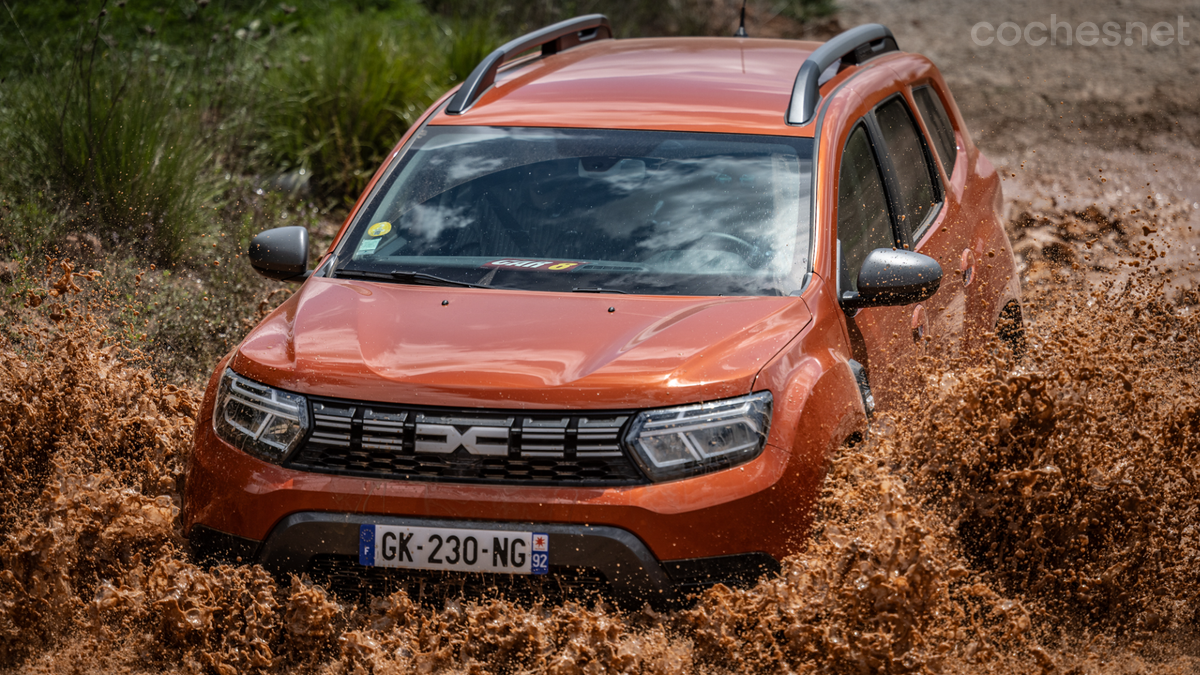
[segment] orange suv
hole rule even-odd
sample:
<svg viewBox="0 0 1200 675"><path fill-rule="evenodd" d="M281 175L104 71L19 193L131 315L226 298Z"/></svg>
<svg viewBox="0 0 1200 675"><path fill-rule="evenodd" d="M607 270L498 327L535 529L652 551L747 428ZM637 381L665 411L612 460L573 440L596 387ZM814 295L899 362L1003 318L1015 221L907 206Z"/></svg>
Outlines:
<svg viewBox="0 0 1200 675"><path fill-rule="evenodd" d="M266 276L304 284L217 365L197 425L186 491L185 528L196 551L207 558L257 561L278 573L302 572L362 587L513 586L546 590L602 588L614 596L667 603L706 585L752 581L804 547L825 467L842 446L863 437L874 406L895 406L921 353L967 350L1002 324L1004 337L1021 344L1018 280L1000 217L1001 189L995 169L973 144L944 80L928 58L899 51L890 31L881 25L863 25L822 43L744 38L613 39L607 19L593 14L550 26L498 48L414 125L376 175L314 271L308 271L308 234L296 226L264 231L250 244L250 261Z"/></svg>

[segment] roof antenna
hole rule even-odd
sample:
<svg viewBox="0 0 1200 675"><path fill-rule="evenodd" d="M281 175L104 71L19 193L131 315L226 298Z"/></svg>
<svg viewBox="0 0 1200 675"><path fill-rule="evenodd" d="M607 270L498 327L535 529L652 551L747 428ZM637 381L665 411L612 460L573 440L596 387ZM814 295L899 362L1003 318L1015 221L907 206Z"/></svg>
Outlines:
<svg viewBox="0 0 1200 675"><path fill-rule="evenodd" d="M739 26L734 37L743 38L748 37L745 27L746 5L746 0L744 0L740 12L740 17Z"/></svg>

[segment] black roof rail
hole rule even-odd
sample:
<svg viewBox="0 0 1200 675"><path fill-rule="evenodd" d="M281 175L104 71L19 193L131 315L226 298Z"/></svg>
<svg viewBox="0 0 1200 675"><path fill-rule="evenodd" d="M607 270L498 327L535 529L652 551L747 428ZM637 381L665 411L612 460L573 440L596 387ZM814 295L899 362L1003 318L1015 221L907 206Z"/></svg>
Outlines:
<svg viewBox="0 0 1200 675"><path fill-rule="evenodd" d="M591 40L613 38L613 33L609 20L603 14L592 14L573 18L546 27L513 40L498 48L481 61L466 79L450 101L446 109L447 114L460 114L467 110L484 91L494 83L495 77L500 66L527 51L541 46L543 56L552 55Z"/></svg>
<svg viewBox="0 0 1200 675"><path fill-rule="evenodd" d="M810 121L815 111L819 97L820 76L828 68L839 61L846 65L856 65L888 52L899 50L894 37L888 28L880 24L864 24L839 34L811 53L802 65L797 75L786 117L788 125L803 125Z"/></svg>

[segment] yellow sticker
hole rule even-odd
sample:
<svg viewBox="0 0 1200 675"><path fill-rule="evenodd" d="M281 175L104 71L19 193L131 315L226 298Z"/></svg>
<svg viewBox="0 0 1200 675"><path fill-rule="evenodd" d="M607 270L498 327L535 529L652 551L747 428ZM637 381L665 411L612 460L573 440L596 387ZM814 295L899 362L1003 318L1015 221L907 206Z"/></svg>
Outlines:
<svg viewBox="0 0 1200 675"><path fill-rule="evenodd" d="M368 236L375 237L380 237L390 232L392 228L391 222L379 222L370 227L367 232Z"/></svg>

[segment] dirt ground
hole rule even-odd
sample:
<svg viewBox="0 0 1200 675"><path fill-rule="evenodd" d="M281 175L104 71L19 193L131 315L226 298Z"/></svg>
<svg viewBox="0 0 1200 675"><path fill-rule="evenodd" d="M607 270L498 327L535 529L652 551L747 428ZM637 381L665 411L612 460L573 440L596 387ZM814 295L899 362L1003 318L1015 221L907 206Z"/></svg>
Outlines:
<svg viewBox="0 0 1200 675"><path fill-rule="evenodd" d="M1200 4L1149 0L1134 2L1092 2L1085 0L1022 0L1000 3L963 2L955 0L843 0L839 20L844 27L875 21L890 26L901 48L931 57L945 76L975 141L1003 174L1010 220L1026 212L1035 218L1096 207L1103 213L1166 208L1173 216L1157 238L1172 244L1158 263L1171 269L1174 282L1186 284L1194 277L1200 231L1200 77ZM1065 28L1056 34L1058 44L1031 45L1023 39L1009 47L997 41L982 47L972 38L972 28L983 21L995 28L1008 21L1023 29L1034 21L1049 26L1053 20L1076 28L1085 22L1119 24L1119 45L1067 43ZM1165 46L1141 41L1141 28L1125 29L1130 22L1172 24L1177 35ZM1057 238L1054 232L1031 233L1035 249ZM1035 27L1029 34L1035 42L1049 31ZM983 28L977 35L984 41L995 34ZM1010 27L1002 37L1011 42L1016 34ZM1018 230L1012 231L1014 240L1027 238Z"/></svg>

